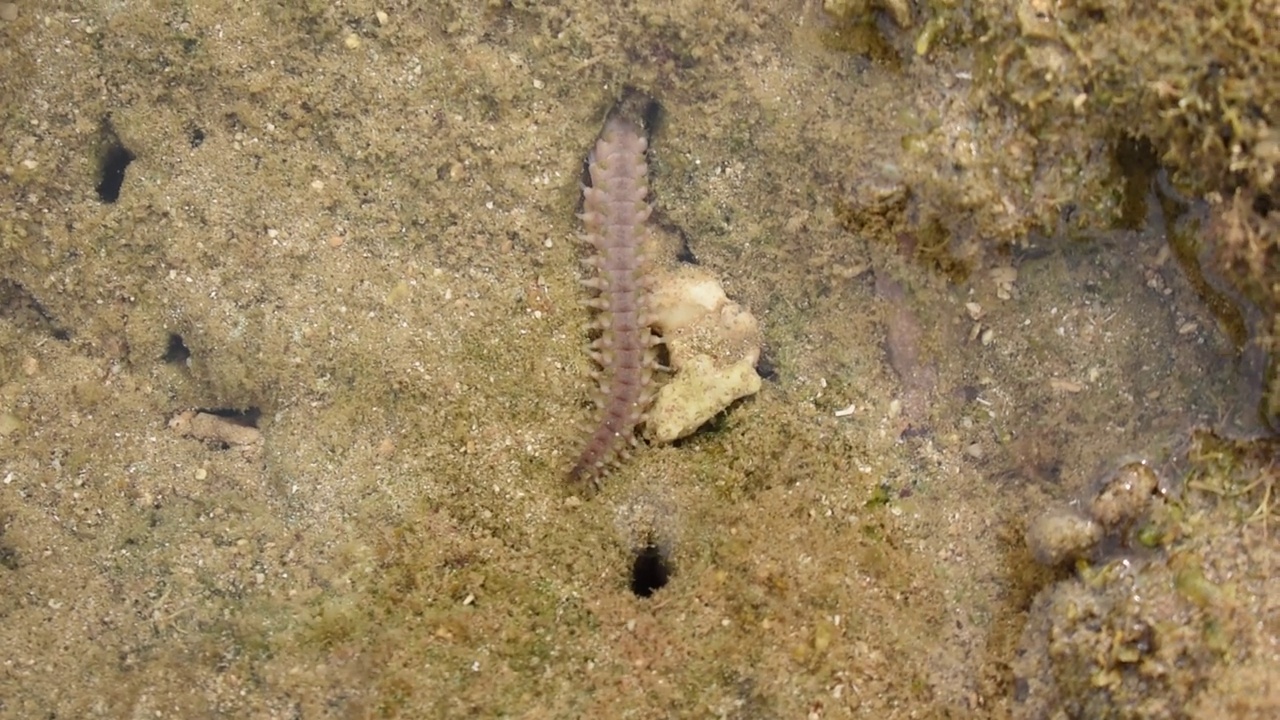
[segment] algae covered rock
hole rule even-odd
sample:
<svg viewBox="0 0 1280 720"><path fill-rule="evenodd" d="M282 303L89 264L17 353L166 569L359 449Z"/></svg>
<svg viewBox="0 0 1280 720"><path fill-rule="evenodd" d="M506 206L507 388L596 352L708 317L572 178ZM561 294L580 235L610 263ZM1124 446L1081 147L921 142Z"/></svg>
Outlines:
<svg viewBox="0 0 1280 720"><path fill-rule="evenodd" d="M1142 536L1156 547L1118 547L1098 565L1081 565L1076 575L1048 587L1034 600L1013 667L1015 677L1014 718L1280 718L1280 608L1272 599L1280 595L1280 578L1272 571L1280 561L1280 541L1275 530L1273 458L1280 447L1274 439L1237 443L1201 432L1192 438L1179 499L1152 504ZM1139 471L1127 481L1142 490L1151 486L1145 472Z"/></svg>

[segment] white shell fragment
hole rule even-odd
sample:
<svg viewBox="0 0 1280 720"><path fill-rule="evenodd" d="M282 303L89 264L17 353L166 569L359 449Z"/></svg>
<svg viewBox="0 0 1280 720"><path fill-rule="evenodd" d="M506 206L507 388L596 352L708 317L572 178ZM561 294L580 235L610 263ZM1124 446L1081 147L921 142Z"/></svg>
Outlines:
<svg viewBox="0 0 1280 720"><path fill-rule="evenodd" d="M650 301L654 327L660 332L667 347L672 377L659 390L647 415L644 434L653 442L668 443L691 434L738 399L758 392L762 382L755 369L763 339L758 322L748 310L727 298L718 280L702 268L681 267L674 271L656 274Z"/></svg>

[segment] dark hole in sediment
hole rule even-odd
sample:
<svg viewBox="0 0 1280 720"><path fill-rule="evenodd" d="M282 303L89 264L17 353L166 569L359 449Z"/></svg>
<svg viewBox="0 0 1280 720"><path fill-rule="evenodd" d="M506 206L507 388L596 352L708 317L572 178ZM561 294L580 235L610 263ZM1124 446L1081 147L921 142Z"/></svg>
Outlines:
<svg viewBox="0 0 1280 720"><path fill-rule="evenodd" d="M18 554L16 550L10 547L0 546L0 565L7 569L15 571L19 569L20 565Z"/></svg>
<svg viewBox="0 0 1280 720"><path fill-rule="evenodd" d="M699 261L692 249L689 240L688 234L681 228L671 223L664 223L664 227L668 230L675 233L680 238L680 246L677 251L676 256L676 260L681 263L694 265L698 265Z"/></svg>
<svg viewBox="0 0 1280 720"><path fill-rule="evenodd" d="M128 165L135 159L135 155L116 139L112 137L102 159L101 166L101 179L96 189L100 200L105 203L114 203L118 200L125 177L125 171Z"/></svg>
<svg viewBox="0 0 1280 720"><path fill-rule="evenodd" d="M655 546L649 545L637 552L631 569L631 590L636 596L647 598L667 584L670 571L663 553Z"/></svg>
<svg viewBox="0 0 1280 720"><path fill-rule="evenodd" d="M191 356L191 352L184 342L182 336L176 333L169 333L166 351L162 358L164 362L175 364L184 364Z"/></svg>
<svg viewBox="0 0 1280 720"><path fill-rule="evenodd" d="M190 147L194 149L200 147L206 138L206 134L204 130L197 126L191 126L189 129L189 139Z"/></svg>
<svg viewBox="0 0 1280 720"><path fill-rule="evenodd" d="M778 380L777 368L770 355L767 347L761 349L759 357L754 368L757 373L763 380L772 382Z"/></svg>
<svg viewBox="0 0 1280 720"><path fill-rule="evenodd" d="M1147 201L1155 174L1159 169L1159 157L1153 144L1143 137L1123 136L1115 144L1113 160L1123 185L1123 192L1119 224L1123 229L1140 229L1147 220Z"/></svg>
<svg viewBox="0 0 1280 720"><path fill-rule="evenodd" d="M583 158L580 175L580 183L582 187L592 187L591 176L590 172L591 158L590 154ZM578 205L577 212L582 213L583 193L578 193Z"/></svg>
<svg viewBox="0 0 1280 720"><path fill-rule="evenodd" d="M663 121L664 117L664 112L661 104L657 101L650 98L644 105L641 111L642 120L650 138L651 139Z"/></svg>
<svg viewBox="0 0 1280 720"><path fill-rule="evenodd" d="M662 368L670 368L670 358L669 349L664 342L654 346L654 359L658 366ZM654 331L653 335L661 337L660 333Z"/></svg>
<svg viewBox="0 0 1280 720"><path fill-rule="evenodd" d="M654 134L663 119L663 112L661 104L651 95L640 88L630 85L624 85L622 95L609 113L609 117L620 116L632 122L639 122L645 132L651 145Z"/></svg>
<svg viewBox="0 0 1280 720"><path fill-rule="evenodd" d="M257 428L262 411L257 407L249 407L244 409L234 408L196 408L197 412L219 416L237 424L247 427Z"/></svg>
<svg viewBox="0 0 1280 720"><path fill-rule="evenodd" d="M1269 195L1261 194L1253 199L1252 208L1260 217L1265 217L1273 210L1273 202Z"/></svg>

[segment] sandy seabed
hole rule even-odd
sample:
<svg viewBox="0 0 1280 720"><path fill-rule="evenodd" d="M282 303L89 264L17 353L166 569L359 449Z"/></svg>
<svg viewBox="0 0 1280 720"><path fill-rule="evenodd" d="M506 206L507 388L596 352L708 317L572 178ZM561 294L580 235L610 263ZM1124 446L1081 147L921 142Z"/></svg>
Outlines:
<svg viewBox="0 0 1280 720"><path fill-rule="evenodd" d="M1040 237L974 254L962 278L914 258L905 137L943 100L964 103L970 58L943 50L903 69L830 48L822 15L809 3L384 3L157 2L0 3L0 713L6 717L1003 717L1019 711L1012 667L1035 595L1064 574L1037 567L1021 540L1028 518L1048 505L1086 498L1115 464L1136 456L1165 459L1195 425L1232 423L1239 415L1235 349L1167 249L1159 211L1138 231L1101 231L1089 243ZM761 320L766 339L765 388L675 446L643 448L588 499L566 486L592 396L577 217L583 161L607 111L631 86L653 95L663 109L650 146L654 220ZM648 599L632 593L636 516L651 517L672 573Z"/></svg>

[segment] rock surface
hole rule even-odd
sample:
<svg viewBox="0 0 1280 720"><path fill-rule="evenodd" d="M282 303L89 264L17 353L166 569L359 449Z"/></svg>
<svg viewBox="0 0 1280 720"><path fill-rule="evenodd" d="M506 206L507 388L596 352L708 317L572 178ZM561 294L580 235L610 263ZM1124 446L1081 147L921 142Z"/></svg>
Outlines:
<svg viewBox="0 0 1280 720"><path fill-rule="evenodd" d="M688 436L735 401L760 391L761 381L754 367L759 358L762 339L758 321L747 309L728 299L716 278L701 268L684 267L660 275L653 289L652 305L655 318L654 325L665 339L672 376L659 390L648 413L645 434L652 441L666 443Z"/></svg>

